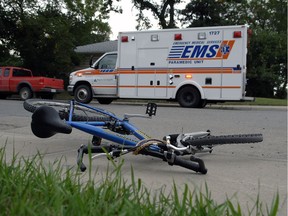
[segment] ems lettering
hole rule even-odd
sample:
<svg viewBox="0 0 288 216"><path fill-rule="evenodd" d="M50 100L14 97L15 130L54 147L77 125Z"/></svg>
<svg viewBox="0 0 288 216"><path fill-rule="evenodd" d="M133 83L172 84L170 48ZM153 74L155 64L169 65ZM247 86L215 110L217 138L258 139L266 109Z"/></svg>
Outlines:
<svg viewBox="0 0 288 216"><path fill-rule="evenodd" d="M195 46L195 47L192 53L191 58L197 58L201 57L199 58L204 58L207 50L209 46L210 45L206 45L202 46Z"/></svg>
<svg viewBox="0 0 288 216"><path fill-rule="evenodd" d="M210 45L212 46L206 45L198 45L194 46L186 46L183 50L181 57L182 58L211 58L215 57L219 48L219 45Z"/></svg>

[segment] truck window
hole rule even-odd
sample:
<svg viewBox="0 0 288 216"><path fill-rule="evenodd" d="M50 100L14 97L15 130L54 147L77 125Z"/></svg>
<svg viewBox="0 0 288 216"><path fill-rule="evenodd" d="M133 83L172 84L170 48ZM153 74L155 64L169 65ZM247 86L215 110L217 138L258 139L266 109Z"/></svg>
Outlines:
<svg viewBox="0 0 288 216"><path fill-rule="evenodd" d="M116 65L117 55L115 54L110 54L112 55L107 55L101 59L99 63L97 68L100 69L115 69Z"/></svg>
<svg viewBox="0 0 288 216"><path fill-rule="evenodd" d="M30 77L31 76L31 72L27 70L19 69L13 69L13 77L28 77L26 76Z"/></svg>
<svg viewBox="0 0 288 216"><path fill-rule="evenodd" d="M4 77L8 77L9 75L10 69L8 68L6 68L4 72Z"/></svg>
<svg viewBox="0 0 288 216"><path fill-rule="evenodd" d="M0 68L0 76L2 76L2 68Z"/></svg>

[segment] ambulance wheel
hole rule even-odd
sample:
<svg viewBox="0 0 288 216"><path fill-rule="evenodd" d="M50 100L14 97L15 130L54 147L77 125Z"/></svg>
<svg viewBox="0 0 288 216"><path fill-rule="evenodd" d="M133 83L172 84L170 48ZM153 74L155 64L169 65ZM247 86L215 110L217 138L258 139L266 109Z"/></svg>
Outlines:
<svg viewBox="0 0 288 216"><path fill-rule="evenodd" d="M113 100L114 99L106 98L97 98L98 102L101 104L110 104Z"/></svg>
<svg viewBox="0 0 288 216"><path fill-rule="evenodd" d="M75 100L81 103L85 103L86 104L91 102L93 98L92 95L91 88L89 86L85 85L82 85L78 86L75 90L74 94Z"/></svg>
<svg viewBox="0 0 288 216"><path fill-rule="evenodd" d="M201 100L199 91L194 87L190 86L186 86L179 90L178 94L177 95L177 100L180 105L180 106L184 107L195 108L199 107L200 101Z"/></svg>
<svg viewBox="0 0 288 216"><path fill-rule="evenodd" d="M207 101L205 100L200 100L198 107L199 108L203 108L207 105Z"/></svg>

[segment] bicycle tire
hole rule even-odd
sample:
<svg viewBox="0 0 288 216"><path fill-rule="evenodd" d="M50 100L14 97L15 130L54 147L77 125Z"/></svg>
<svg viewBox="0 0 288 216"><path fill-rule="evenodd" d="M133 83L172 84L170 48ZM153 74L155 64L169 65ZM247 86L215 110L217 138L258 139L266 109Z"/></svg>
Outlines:
<svg viewBox="0 0 288 216"><path fill-rule="evenodd" d="M54 107L67 108L67 110L70 106L70 103L67 103L49 100L48 100L28 99L30 100L25 100L23 104L24 109L32 113L34 113L37 108L41 106L49 106ZM109 121L114 118L107 114L98 113L94 110L92 111L88 108L77 105L75 105L76 110L81 110L85 112L92 112L96 114L98 115L95 115L91 116L85 115L73 114L72 119L72 121ZM68 120L68 115L64 115L66 114L58 111L60 118L63 119Z"/></svg>
<svg viewBox="0 0 288 216"><path fill-rule="evenodd" d="M205 137L199 138L193 138L185 141L183 144L187 146L187 145L198 146L211 146L215 145L232 144L237 144L254 143L261 142L263 141L263 137L262 134L236 134L234 135L224 135L216 136L210 135Z"/></svg>

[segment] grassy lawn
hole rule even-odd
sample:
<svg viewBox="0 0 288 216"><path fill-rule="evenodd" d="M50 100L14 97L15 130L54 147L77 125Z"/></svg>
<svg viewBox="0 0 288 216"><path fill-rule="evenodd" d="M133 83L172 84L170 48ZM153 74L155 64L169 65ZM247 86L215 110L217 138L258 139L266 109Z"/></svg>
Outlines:
<svg viewBox="0 0 288 216"><path fill-rule="evenodd" d="M0 207L1 215L9 216L28 215L60 215L100 215L106 216L123 215L127 216L144 215L151 216L156 215L161 216L175 215L216 216L229 215L241 216L244 212L248 212L248 215L259 215L276 216L279 204L279 195L275 196L274 200L269 207L261 202L258 196L255 200L255 205L250 209L246 210L247 206L242 206L228 199L223 203L218 204L215 200L211 199L210 192L206 184L204 192L195 190L191 191L187 184L181 192L175 185L170 193L166 195L165 191L161 189L156 195L143 185L140 178L136 180L133 174L133 169L131 176L131 183L127 183L123 178L121 174L121 164L114 164L114 171L103 178L102 182L94 182L92 175L89 173L89 180L84 183L81 179L82 175L73 169L63 169L61 161L55 162L49 165L43 163L43 158L39 155L29 159L20 158L15 156L12 160L7 163L5 159L5 151L2 147L0 150Z"/></svg>
<svg viewBox="0 0 288 216"><path fill-rule="evenodd" d="M251 102L226 102L223 104L232 105L249 105L256 106L254 105L261 106L287 106L287 99L281 99L265 98L255 98L255 101Z"/></svg>

